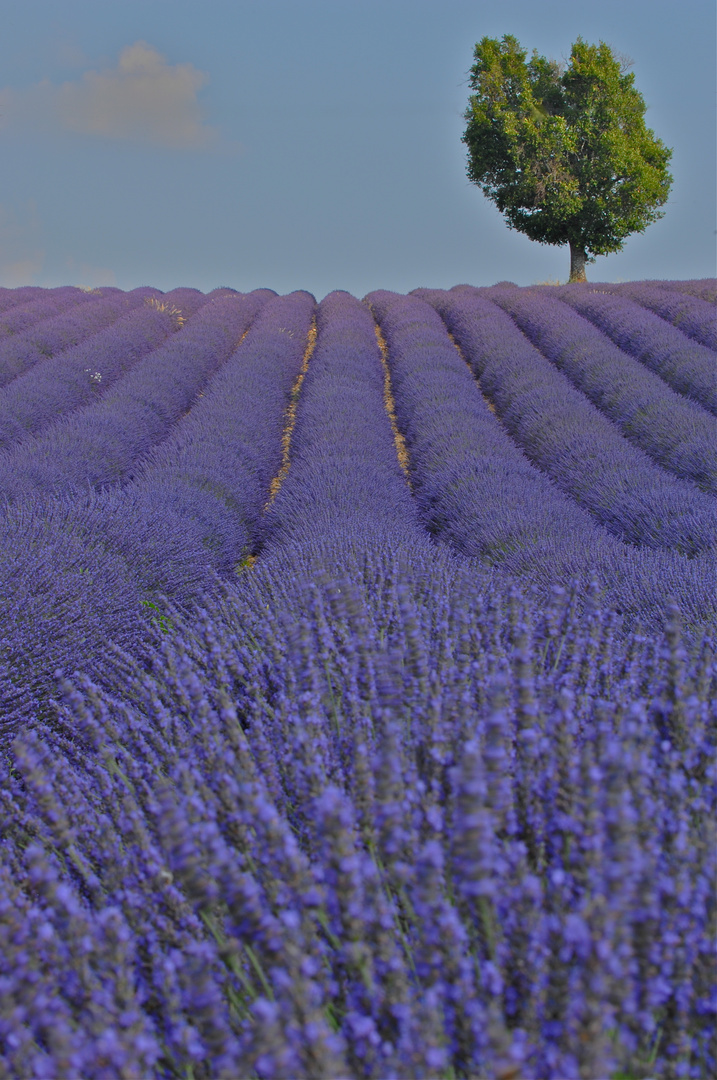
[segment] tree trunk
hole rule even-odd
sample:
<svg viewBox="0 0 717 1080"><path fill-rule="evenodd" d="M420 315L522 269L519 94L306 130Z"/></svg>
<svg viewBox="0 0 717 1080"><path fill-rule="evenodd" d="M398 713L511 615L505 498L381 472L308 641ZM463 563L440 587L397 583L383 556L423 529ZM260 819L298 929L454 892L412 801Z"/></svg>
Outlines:
<svg viewBox="0 0 717 1080"><path fill-rule="evenodd" d="M570 253L571 261L569 282L587 282L585 270L586 258L586 249L570 241Z"/></svg>

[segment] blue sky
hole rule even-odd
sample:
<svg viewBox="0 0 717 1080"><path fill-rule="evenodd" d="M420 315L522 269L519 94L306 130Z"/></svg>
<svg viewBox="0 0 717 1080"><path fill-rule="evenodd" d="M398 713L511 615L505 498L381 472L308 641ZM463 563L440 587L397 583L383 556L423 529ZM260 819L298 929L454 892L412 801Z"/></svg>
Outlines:
<svg viewBox="0 0 717 1080"><path fill-rule="evenodd" d="M464 117L474 44L482 37L514 33L524 48L561 60L579 34L589 42L604 40L634 61L635 82L648 104L647 123L672 150L674 184L664 218L626 241L622 252L598 259L587 271L593 281L714 276L716 239L715 10L713 0L539 0L123 0L0 0L0 286L65 284L173 287L307 289L319 297L339 287L361 296L375 287L406 291L416 287L567 279L568 249L537 244L507 228L500 213L465 176Z"/></svg>

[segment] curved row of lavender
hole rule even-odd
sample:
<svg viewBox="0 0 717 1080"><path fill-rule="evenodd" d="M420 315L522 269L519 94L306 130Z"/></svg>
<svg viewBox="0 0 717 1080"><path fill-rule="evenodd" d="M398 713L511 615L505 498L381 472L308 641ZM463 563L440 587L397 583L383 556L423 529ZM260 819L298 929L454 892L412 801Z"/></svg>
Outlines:
<svg viewBox="0 0 717 1080"><path fill-rule="evenodd" d="M37 360L32 367L0 390L0 448L10 448L28 434L36 434L62 416L101 396L111 384L144 356L156 348L206 301L202 294L191 297L183 296L188 290L179 289L161 296L144 295L145 303L136 306L103 330L93 333L81 343Z"/></svg>
<svg viewBox="0 0 717 1080"><path fill-rule="evenodd" d="M258 290L248 295L256 306L251 327L230 360L210 382L201 399L166 439L140 461L121 497L122 512L145 521L148 534L159 518L164 526L152 569L154 580L144 586L187 601L197 590L196 582L190 590L188 572L178 572L170 555L175 538L181 541L195 565L201 552L218 574L230 574L255 550L260 529L260 520L272 480L281 467L284 419L309 341L315 305L314 296L302 291L279 297L269 290ZM186 586L185 593L177 593L178 583Z"/></svg>
<svg viewBox="0 0 717 1080"><path fill-rule="evenodd" d="M717 348L717 314L714 300L665 289L656 284L639 282L616 285L601 285L600 289L623 294L650 310L691 338L715 352Z"/></svg>
<svg viewBox="0 0 717 1080"><path fill-rule="evenodd" d="M604 591L604 603L621 611L628 623L637 620L653 627L662 625L666 595L671 595L693 626L717 625L717 560L711 555L689 560L670 551L642 550L611 535L524 456L483 398L471 370L456 348L434 308L420 298L377 290L366 298L386 338L397 419L408 445L412 480L422 523L431 534L462 553L507 570L548 592L554 583L567 587L577 578L586 586L594 579Z"/></svg>
<svg viewBox="0 0 717 1080"><path fill-rule="evenodd" d="M15 288L0 287L0 312L5 312L17 307L29 304L36 300L47 297L49 293L56 294L66 294L70 299L70 303L75 298L80 298L88 292L76 286L66 286L51 290L36 286L24 286Z"/></svg>
<svg viewBox="0 0 717 1080"><path fill-rule="evenodd" d="M606 333L619 348L635 358L655 373L677 392L699 403L713 414L717 416L717 354L703 346L687 338L676 328L669 326L655 314L643 308L623 294L611 294L584 289L580 284L555 289L557 295Z"/></svg>
<svg viewBox="0 0 717 1080"><path fill-rule="evenodd" d="M714 1012L715 745L717 674L710 650L687 659L674 618L665 638L617 638L611 617L597 608L580 613L561 595L542 607L459 569L373 554L351 558L340 533L345 572L324 582L258 565L246 586L229 588L202 613L166 609L171 625L135 658L118 654L99 685L80 675L64 685L52 722L18 737L0 771L2 902L0 906L0 1042L9 1076L204 1078L520 1077L524 1080L712 1075L715 1069Z"/></svg>
<svg viewBox="0 0 717 1080"><path fill-rule="evenodd" d="M419 289L414 293L434 306L458 342L504 426L532 461L611 533L631 544L692 555L715 551L717 544L717 505L713 497L660 468L645 453L627 441L617 428L534 347L503 309L489 299L490 290L479 292L469 287L456 287L449 291Z"/></svg>
<svg viewBox="0 0 717 1080"><path fill-rule="evenodd" d="M0 640L0 699L5 707L2 728L6 739L42 700L54 669L72 670L81 655L86 664L110 637L128 646L135 640L139 613L155 610L158 593L186 603L215 586L218 574L230 574L239 560L251 553L271 478L280 470L283 417L303 356L314 306L314 298L305 292L277 298L270 290L259 290L236 300L244 321L234 328L235 337L248 317L253 324L239 346L206 386L201 398L161 445L134 462L123 488L83 497L25 497L9 507L1 527L0 591L14 598ZM20 692L31 683L32 697Z"/></svg>
<svg viewBox="0 0 717 1080"><path fill-rule="evenodd" d="M10 297L0 309L2 313L0 320L0 341L5 341L14 335L30 329L39 322L52 317L71 307L79 307L84 303L93 299L92 295L76 288L68 286L46 291L44 296L30 295L19 297Z"/></svg>
<svg viewBox="0 0 717 1080"><path fill-rule="evenodd" d="M43 359L76 344L107 326L127 311L137 306L147 297L160 295L157 290L141 288L125 293L114 289L108 297L81 293L81 300L75 297L68 309L67 296L52 297L41 301L42 315L33 320L33 325L22 331L0 340L0 386L4 386Z"/></svg>
<svg viewBox="0 0 717 1080"><path fill-rule="evenodd" d="M687 279L685 280L646 280L640 284L647 286L656 286L663 289L697 297L708 302L714 306L717 305L717 279ZM599 284L597 288L603 288Z"/></svg>
<svg viewBox="0 0 717 1080"><path fill-rule="evenodd" d="M531 290L492 288L488 294L491 300L507 311L529 340L605 415L612 421L632 444L644 451L659 465L681 478L691 480L706 492L717 495L717 421L700 407L669 388L663 380L613 344L598 328L551 293L535 293ZM712 354L712 369L714 377L717 354Z"/></svg>
<svg viewBox="0 0 717 1080"><path fill-rule="evenodd" d="M23 440L15 449L0 458L0 494L9 500L27 495L33 489L44 494L65 492L70 494L86 487L99 488L121 482L137 459L168 435L173 425L188 412L210 378L228 358L257 311L251 295L223 295L210 300L170 339L144 356L105 393L82 408L63 416L38 436Z"/></svg>

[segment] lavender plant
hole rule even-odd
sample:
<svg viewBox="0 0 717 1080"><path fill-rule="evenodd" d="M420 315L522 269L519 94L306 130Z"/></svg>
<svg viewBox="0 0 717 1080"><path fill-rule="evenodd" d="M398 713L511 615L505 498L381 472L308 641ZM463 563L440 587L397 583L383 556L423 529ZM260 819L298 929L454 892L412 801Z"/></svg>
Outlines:
<svg viewBox="0 0 717 1080"><path fill-rule="evenodd" d="M384 405L384 375L373 320L366 308L346 292L330 293L317 308L317 340L301 390L300 406L291 440L289 472L262 521L260 549L310 541L323 533L361 536L391 532L418 534L413 503L399 460L390 421Z"/></svg>
<svg viewBox="0 0 717 1080"><path fill-rule="evenodd" d="M125 509L115 516L119 549L126 553L134 545L141 557L141 545L133 543L124 522L128 512L134 528L139 514L151 530L159 518L165 527L157 537L159 544L154 565L162 570L162 581L152 586L166 593L178 576L168 571L161 544L167 532L193 536L197 552L206 554L219 573L231 573L237 564L254 550L262 510L273 478L280 468L284 416L307 348L315 300L309 293L298 292L282 298L267 290L254 292L257 315L238 348L210 383L193 409L175 428L172 435L141 460L130 476L121 501Z"/></svg>
<svg viewBox="0 0 717 1080"><path fill-rule="evenodd" d="M666 289L691 296L695 296L713 305L717 305L717 285L714 279L690 279L678 281L647 281L642 284L657 285L662 289Z"/></svg>
<svg viewBox="0 0 717 1080"><path fill-rule="evenodd" d="M34 709L41 709L53 669L71 669L79 656L86 663L108 635L128 645L137 637L137 616L159 591L186 602L215 585L217 573L229 573L252 545L258 517L281 456L281 431L284 408L304 351L314 301L307 293L276 299L205 391L196 408L178 424L172 437L134 469L123 489L82 496L71 492L62 497L38 491L34 496L25 492L6 511L0 569L0 588L11 607L0 679L6 731L16 730ZM243 319L260 311L274 293L262 291L243 299ZM32 689L32 695L19 696L18 686ZM47 578L46 566L54 566L54 578ZM274 378L268 378L273 352Z"/></svg>
<svg viewBox="0 0 717 1080"><path fill-rule="evenodd" d="M282 551L268 558L243 585L227 587L199 613L170 608L175 630L154 640L136 659L119 651L104 666L103 687L81 675L63 683L53 719L16 738L3 766L1 862L4 886L0 1045L11 1075L33 1072L175 1076L506 1076L537 1077L707 1075L715 1067L711 1004L715 783L713 731L716 671L709 649L686 654L674 615L665 637L615 639L611 614L595 606L586 620L562 591L546 607L439 554L432 565L402 544L352 560L342 542L326 545L307 576L286 576Z"/></svg>

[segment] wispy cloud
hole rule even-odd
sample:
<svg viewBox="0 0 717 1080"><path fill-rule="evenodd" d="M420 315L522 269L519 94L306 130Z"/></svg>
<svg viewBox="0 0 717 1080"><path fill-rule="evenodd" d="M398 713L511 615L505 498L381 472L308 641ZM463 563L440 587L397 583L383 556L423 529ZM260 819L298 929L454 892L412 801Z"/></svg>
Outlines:
<svg viewBox="0 0 717 1080"><path fill-rule="evenodd" d="M72 255L66 258L65 264L70 272L70 276L82 287L93 288L110 285L114 287L117 283L116 273L111 269L97 266L86 262L77 262Z"/></svg>
<svg viewBox="0 0 717 1080"><path fill-rule="evenodd" d="M196 95L209 77L190 63L172 64L150 44L141 40L122 49L116 66L99 70L87 70L79 79L55 85L46 79L22 91L5 88L0 94L0 107L5 123L33 130L59 130L111 139L139 141L161 146L188 149L207 149L217 142L217 130L206 124Z"/></svg>
<svg viewBox="0 0 717 1080"><path fill-rule="evenodd" d="M45 252L39 245L40 233L40 225L34 202L29 201L20 213L0 204L0 286L10 288L31 284L43 268Z"/></svg>

